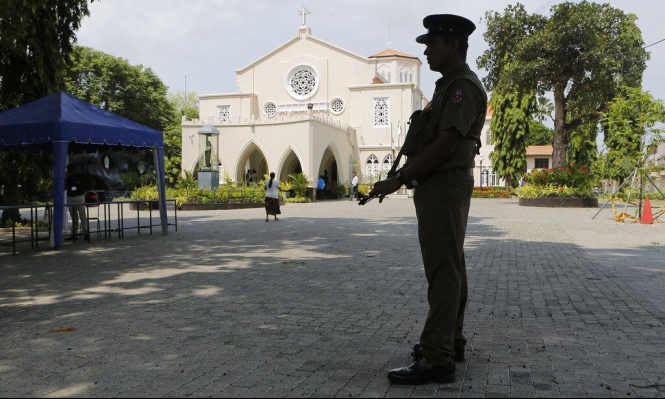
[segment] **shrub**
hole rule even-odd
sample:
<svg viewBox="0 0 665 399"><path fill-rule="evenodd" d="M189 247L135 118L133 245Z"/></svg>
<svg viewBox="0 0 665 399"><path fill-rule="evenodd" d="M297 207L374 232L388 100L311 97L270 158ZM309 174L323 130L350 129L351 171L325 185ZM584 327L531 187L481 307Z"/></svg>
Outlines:
<svg viewBox="0 0 665 399"><path fill-rule="evenodd" d="M249 202L253 203L262 202L265 196L265 189L260 185L256 184L248 187L231 185L223 185L215 190L209 190L197 188L187 188L167 189L167 198L176 200L177 205L181 205L185 203L195 204L208 203L240 203ZM159 196L158 191L156 186L145 186L137 189L132 192L131 197L134 200L158 200Z"/></svg>
<svg viewBox="0 0 665 399"><path fill-rule="evenodd" d="M534 186L576 187L582 189L590 188L589 169L585 166L572 165L568 167L553 169L537 169L525 175L526 184Z"/></svg>
<svg viewBox="0 0 665 399"><path fill-rule="evenodd" d="M335 192L338 197L343 197L347 195L347 187L343 184L337 184L335 188Z"/></svg>
<svg viewBox="0 0 665 399"><path fill-rule="evenodd" d="M157 186L143 186L135 189L132 193L130 198L137 201L139 200L143 201L154 200L159 200L159 194Z"/></svg>
<svg viewBox="0 0 665 399"><path fill-rule="evenodd" d="M501 187L474 187L472 195L472 198L511 198L511 194Z"/></svg>
<svg viewBox="0 0 665 399"><path fill-rule="evenodd" d="M588 190L562 186L560 187L552 185L544 186L534 186L528 185L517 189L519 198L593 198L593 194Z"/></svg>
<svg viewBox="0 0 665 399"><path fill-rule="evenodd" d="M285 202L288 203L309 203L311 202L310 198L306 197L301 197L298 196L294 197L286 198Z"/></svg>
<svg viewBox="0 0 665 399"><path fill-rule="evenodd" d="M535 170L525 175L526 185L516 190L520 198L593 198L590 175L588 168L583 165L573 165L563 168Z"/></svg>
<svg viewBox="0 0 665 399"><path fill-rule="evenodd" d="M293 185L289 182L280 183L280 187L285 191L289 191L293 189Z"/></svg>
<svg viewBox="0 0 665 399"><path fill-rule="evenodd" d="M296 174L291 174L287 176L292 179L293 190L295 191L297 197L306 197L308 190L308 181L306 175L302 173Z"/></svg>
<svg viewBox="0 0 665 399"><path fill-rule="evenodd" d="M367 195L372 189L373 185L371 184L359 184L358 187L358 193L360 193L362 195Z"/></svg>

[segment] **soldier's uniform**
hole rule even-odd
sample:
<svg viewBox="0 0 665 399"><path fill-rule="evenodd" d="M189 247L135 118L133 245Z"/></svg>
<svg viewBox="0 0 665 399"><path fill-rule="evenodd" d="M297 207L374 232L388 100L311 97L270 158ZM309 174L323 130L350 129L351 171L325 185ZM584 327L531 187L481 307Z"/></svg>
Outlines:
<svg viewBox="0 0 665 399"><path fill-rule="evenodd" d="M473 174L475 150L479 143L486 116L487 96L478 78L466 65L438 81L431 106L440 113L438 130L450 130L459 132L463 138L456 151L424 182L415 187L414 200L418 221L418 230L421 249L428 285L428 299L430 310L421 337L421 352L432 364L441 364L461 350L465 347L466 341L462 333L467 294L467 279L464 253L463 249L470 203L474 182Z"/></svg>
<svg viewBox="0 0 665 399"><path fill-rule="evenodd" d="M418 223L418 232L428 287L429 312L421 335L420 348L415 349L434 366L447 365L453 359L462 357L466 341L462 332L468 292L465 258L463 250L470 204L474 183L473 170L475 166L474 158L480 147L480 138L486 115L487 95L477 75L470 70L469 65L465 63L438 80L431 103L420 113L414 114L409 132L401 152L408 157L407 166L428 147L440 131L446 130L458 132L462 138L456 150L439 165L435 171L417 178L414 197ZM428 30L448 33L456 29L468 29L467 37L476 27L469 21L460 17L448 15L436 15L425 18L424 25ZM429 381L421 378L417 363L410 367L391 371L388 378L397 383L421 383ZM426 44L427 37L423 35L416 40ZM459 23L466 24L459 28ZM454 365L452 371L454 380Z"/></svg>

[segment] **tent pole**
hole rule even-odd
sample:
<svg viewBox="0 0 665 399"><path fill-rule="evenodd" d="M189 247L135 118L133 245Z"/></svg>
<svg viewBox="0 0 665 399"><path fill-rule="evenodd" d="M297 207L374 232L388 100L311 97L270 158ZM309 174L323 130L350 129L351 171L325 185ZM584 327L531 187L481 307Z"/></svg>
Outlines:
<svg viewBox="0 0 665 399"><path fill-rule="evenodd" d="M68 142L56 141L52 141L52 148L53 189L53 236L52 245L54 249L59 249L62 245L62 233L64 221L65 201L64 190L65 192L65 176L68 148Z"/></svg>
<svg viewBox="0 0 665 399"><path fill-rule="evenodd" d="M164 158L164 149L157 147L153 150L155 168L157 172L157 180L159 196L159 209L163 235L168 235L168 219L166 205L165 171Z"/></svg>

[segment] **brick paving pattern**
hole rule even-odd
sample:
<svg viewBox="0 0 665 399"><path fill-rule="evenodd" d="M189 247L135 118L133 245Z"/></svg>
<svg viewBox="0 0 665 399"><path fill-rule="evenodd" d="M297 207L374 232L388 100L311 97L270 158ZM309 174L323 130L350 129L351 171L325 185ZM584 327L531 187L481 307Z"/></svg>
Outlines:
<svg viewBox="0 0 665 399"><path fill-rule="evenodd" d="M66 245L60 252L23 250L15 258L0 252L0 397L447 397L662 397L665 390L665 225L615 224L610 210L591 220L597 210L522 208L513 200L473 200L467 242L470 295L465 331L469 340L466 363L457 365L457 383L450 385L392 386L385 376L389 369L406 365L427 311L426 284L417 239L413 204L404 197L393 197L380 204L374 201L362 208L349 201L286 205L280 222L265 223L261 209L231 211L179 213L179 233L105 240Z"/></svg>

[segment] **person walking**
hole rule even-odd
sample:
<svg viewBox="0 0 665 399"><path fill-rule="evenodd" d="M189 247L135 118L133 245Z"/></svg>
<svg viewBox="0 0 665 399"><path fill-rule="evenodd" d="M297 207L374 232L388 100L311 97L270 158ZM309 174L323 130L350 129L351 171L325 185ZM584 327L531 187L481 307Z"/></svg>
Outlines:
<svg viewBox="0 0 665 399"><path fill-rule="evenodd" d="M353 172L353 176L351 184L350 195L350 199L348 200L352 201L356 196L358 191L358 186L359 180L357 176L356 172Z"/></svg>
<svg viewBox="0 0 665 399"><path fill-rule="evenodd" d="M279 191L285 191L281 189L279 181L275 180L275 173L271 171L270 175L270 179L265 183L266 191L265 203L266 215L266 222L269 222L269 216L273 214L275 222L279 220L277 215L281 214L280 206L279 201Z"/></svg>
<svg viewBox="0 0 665 399"><path fill-rule="evenodd" d="M429 32L417 37L416 41L427 46L424 54L431 69L444 75L437 82L432 100L424 110L415 112L411 119L410 130L400 153L408 157L407 163L393 177L377 182L369 195L377 195L381 203L385 196L396 191L404 184L409 188L415 188L414 201L418 223L418 233L428 288L427 295L429 310L420 339L413 352L414 362L409 366L388 371L389 381L399 384L451 383L455 381L455 362L463 362L466 340L463 334L464 316L468 294L465 258L463 249L471 197L474 184L473 170L475 163L475 155L479 154L481 133L486 117L487 95L479 79L466 62L469 35L476 29L472 21L457 15L442 14L427 16L422 23Z"/></svg>
<svg viewBox="0 0 665 399"><path fill-rule="evenodd" d="M80 221L85 240L89 240L89 233L86 213L85 200L85 191L83 185L83 179L77 174L75 165L69 164L67 167L65 178L65 182L67 197L67 203L70 215L72 219L72 225L71 234L66 240L72 241L78 239L79 223Z"/></svg>

